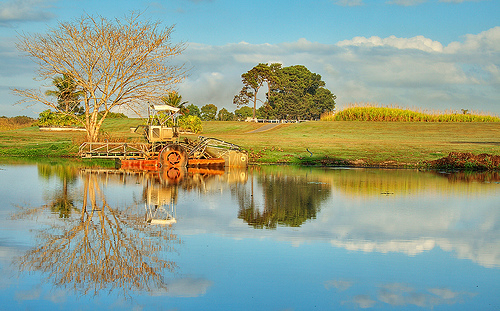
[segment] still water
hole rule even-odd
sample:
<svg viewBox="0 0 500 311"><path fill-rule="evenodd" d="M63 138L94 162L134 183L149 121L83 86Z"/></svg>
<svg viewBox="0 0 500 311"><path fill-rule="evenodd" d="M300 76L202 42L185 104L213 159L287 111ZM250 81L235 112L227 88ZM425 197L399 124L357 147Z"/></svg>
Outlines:
<svg viewBox="0 0 500 311"><path fill-rule="evenodd" d="M60 310L119 309L148 310L345 310L362 309L385 310L500 310L500 176L494 173L472 174L369 169L319 169L272 166L222 172L198 170L154 173L101 169L84 169L69 165L31 164L2 164L0 168L0 310Z"/></svg>

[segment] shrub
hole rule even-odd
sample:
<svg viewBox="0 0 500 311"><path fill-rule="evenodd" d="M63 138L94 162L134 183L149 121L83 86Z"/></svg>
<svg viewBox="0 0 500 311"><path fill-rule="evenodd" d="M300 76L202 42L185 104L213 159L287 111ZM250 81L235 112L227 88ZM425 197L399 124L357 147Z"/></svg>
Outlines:
<svg viewBox="0 0 500 311"><path fill-rule="evenodd" d="M28 125L34 122L35 121L33 118L25 116L16 116L11 118L8 120L14 124L19 125Z"/></svg>
<svg viewBox="0 0 500 311"><path fill-rule="evenodd" d="M180 117L178 121L179 125L180 128L184 130L190 131L194 133L201 133L203 129L202 123L201 119L197 116L191 115L185 115L181 117Z"/></svg>
<svg viewBox="0 0 500 311"><path fill-rule="evenodd" d="M35 123L35 119L25 116L7 117L3 116L1 117L0 118L0 130L11 130L26 127L32 126L33 123Z"/></svg>
<svg viewBox="0 0 500 311"><path fill-rule="evenodd" d="M61 113L57 113L53 112L50 110L45 110L39 114L39 116L37 124L39 126L60 126L64 127L69 126L74 126L79 124L79 123L75 117L69 116Z"/></svg>

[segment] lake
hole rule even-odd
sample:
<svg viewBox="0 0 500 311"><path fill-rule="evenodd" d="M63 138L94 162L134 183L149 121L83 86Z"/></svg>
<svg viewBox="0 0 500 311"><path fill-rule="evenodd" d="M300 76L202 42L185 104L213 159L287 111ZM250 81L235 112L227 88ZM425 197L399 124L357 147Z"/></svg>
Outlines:
<svg viewBox="0 0 500 311"><path fill-rule="evenodd" d="M2 310L84 310L107 309L144 310L348 310L359 309L382 310L500 310L500 175L496 173L455 173L409 170L306 168L282 166L258 166L243 170L173 170L158 172L139 172L110 169L80 168L76 165L44 164L5 164L0 165L0 293Z"/></svg>

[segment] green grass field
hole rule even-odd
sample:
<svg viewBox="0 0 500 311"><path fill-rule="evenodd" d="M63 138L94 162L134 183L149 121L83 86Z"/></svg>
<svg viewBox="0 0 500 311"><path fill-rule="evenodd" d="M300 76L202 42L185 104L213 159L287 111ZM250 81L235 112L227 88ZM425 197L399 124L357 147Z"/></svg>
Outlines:
<svg viewBox="0 0 500 311"><path fill-rule="evenodd" d="M471 152L476 154L485 153L500 155L500 123L468 123L448 122L444 123L336 121L315 121L296 124L282 124L268 131L253 133L247 133L263 125L261 124L242 122L212 122L203 122L203 132L199 135L218 138L239 145L250 152L253 163L283 163L306 164L316 163L322 160L328 164L343 163L347 161L361 165L416 166L426 161L438 159L447 155L451 152ZM0 131L0 156L29 156L48 157L75 156L78 146L84 139L82 133L54 133L40 132L35 126L21 129ZM130 131L130 127L136 126L143 121L136 119L110 119L105 122L103 129L113 141L140 141L142 137ZM194 140L198 135L187 135Z"/></svg>

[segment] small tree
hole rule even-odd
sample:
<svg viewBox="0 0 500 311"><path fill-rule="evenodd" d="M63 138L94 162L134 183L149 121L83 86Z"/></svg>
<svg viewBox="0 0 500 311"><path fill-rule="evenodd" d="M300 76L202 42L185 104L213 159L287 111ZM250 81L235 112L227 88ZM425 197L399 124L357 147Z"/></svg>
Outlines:
<svg viewBox="0 0 500 311"><path fill-rule="evenodd" d="M247 117L251 117L253 113L253 109L247 106L244 106L234 111L235 117L241 120L245 120Z"/></svg>
<svg viewBox="0 0 500 311"><path fill-rule="evenodd" d="M219 111L217 119L220 121L230 121L234 120L234 113L229 112L226 108L223 108Z"/></svg>
<svg viewBox="0 0 500 311"><path fill-rule="evenodd" d="M201 109L201 119L205 121L214 121L217 114L217 107L213 104L205 104Z"/></svg>
<svg viewBox="0 0 500 311"><path fill-rule="evenodd" d="M188 115L192 115L194 116L201 117L201 115L200 108L197 106L193 104L191 104L186 107L186 108L188 111Z"/></svg>
<svg viewBox="0 0 500 311"><path fill-rule="evenodd" d="M57 77L53 79L52 83L58 90L49 90L45 92L46 95L53 96L57 98L58 103L57 108L67 114L81 114L85 111L80 105L81 97L85 96L82 90L78 90L78 86L77 86L71 76L64 73L62 77Z"/></svg>
<svg viewBox="0 0 500 311"><path fill-rule="evenodd" d="M26 52L39 66L38 74L43 80L65 74L74 81L77 89L83 93L84 118L82 122L86 129L88 141L97 141L99 131L103 122L112 109L124 106L138 114L149 103L157 103L165 93L165 89L181 81L186 76L183 66L170 65L169 60L183 51L184 44L171 44L170 39L173 27L162 28L159 22L143 21L140 14L132 14L123 19L109 20L101 16L94 17L86 15L72 22L62 22L46 34L21 35L17 45L20 50ZM14 89L15 93L25 98L22 102L31 101L40 102L60 112L65 112L39 90L26 90ZM77 119L75 113L66 113Z"/></svg>

